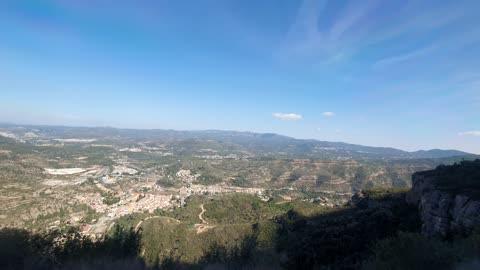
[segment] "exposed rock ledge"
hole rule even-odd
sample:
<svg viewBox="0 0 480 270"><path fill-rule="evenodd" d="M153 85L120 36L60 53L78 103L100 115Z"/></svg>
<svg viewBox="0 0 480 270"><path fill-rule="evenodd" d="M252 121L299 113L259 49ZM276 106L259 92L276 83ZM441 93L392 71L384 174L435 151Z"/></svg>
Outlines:
<svg viewBox="0 0 480 270"><path fill-rule="evenodd" d="M415 173L412 177L412 188L406 198L408 203L418 205L420 215L422 222L422 233L427 236L444 236L452 231L471 228L480 225L480 200L476 199L464 192L457 192L450 190L445 190L439 189L436 185L438 175L435 170Z"/></svg>

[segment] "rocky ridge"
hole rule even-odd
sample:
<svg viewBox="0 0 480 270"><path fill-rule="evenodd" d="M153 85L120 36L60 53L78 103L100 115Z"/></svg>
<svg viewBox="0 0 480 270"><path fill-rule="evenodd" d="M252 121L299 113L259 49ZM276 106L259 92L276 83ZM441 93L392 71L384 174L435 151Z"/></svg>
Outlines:
<svg viewBox="0 0 480 270"><path fill-rule="evenodd" d="M480 198L475 195L477 186L476 182L480 182L480 178L476 179L480 169L480 159L451 166L445 166L433 170L415 173L412 177L412 188L406 198L408 203L418 205L419 212L422 222L422 233L427 236L445 236L452 232L468 229L480 225ZM468 166L468 174L462 173L462 166ZM449 183L442 183L442 179L448 179Z"/></svg>

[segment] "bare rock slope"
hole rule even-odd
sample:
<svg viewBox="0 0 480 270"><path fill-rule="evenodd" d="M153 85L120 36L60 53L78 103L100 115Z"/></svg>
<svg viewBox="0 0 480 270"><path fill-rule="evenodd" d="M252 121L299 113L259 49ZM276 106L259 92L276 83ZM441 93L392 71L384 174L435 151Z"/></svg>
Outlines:
<svg viewBox="0 0 480 270"><path fill-rule="evenodd" d="M451 166L440 166L433 170L415 173L412 177L412 189L407 195L407 202L418 206L422 222L422 233L428 236L444 236L453 231L460 230L469 229L480 225L480 160L466 162L465 161Z"/></svg>

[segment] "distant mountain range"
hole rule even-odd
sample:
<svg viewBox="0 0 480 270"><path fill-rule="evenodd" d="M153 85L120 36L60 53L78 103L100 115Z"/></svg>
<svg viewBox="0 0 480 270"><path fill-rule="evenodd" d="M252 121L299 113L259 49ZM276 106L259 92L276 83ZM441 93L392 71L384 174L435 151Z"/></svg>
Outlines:
<svg viewBox="0 0 480 270"><path fill-rule="evenodd" d="M261 133L215 130L193 131L162 130L158 129L153 130L149 129L142 130L136 129L121 129L106 127L76 127L54 126L39 126L4 124L0 124L0 136L7 137L13 137L25 141L34 141L40 138L60 138L64 139L75 138L106 140L116 140L134 143L140 140L146 140L182 143L182 141L193 145L208 142L214 142L216 146L228 151L246 151L262 157L307 158L330 159L393 159L400 158L404 159L441 158L465 156L476 156L466 152L455 150L447 150L435 149L410 152L388 147L375 147L337 142L322 141L310 139L297 139L272 133Z"/></svg>

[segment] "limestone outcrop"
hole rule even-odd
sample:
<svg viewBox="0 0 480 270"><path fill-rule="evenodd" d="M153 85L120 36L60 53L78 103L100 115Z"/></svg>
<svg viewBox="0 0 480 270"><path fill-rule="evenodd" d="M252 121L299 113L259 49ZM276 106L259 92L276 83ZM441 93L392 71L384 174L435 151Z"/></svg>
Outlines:
<svg viewBox="0 0 480 270"><path fill-rule="evenodd" d="M422 233L427 236L444 236L453 231L473 228L480 225L480 197L476 194L477 190L473 190L478 186L470 184L480 182L480 179L476 179L477 174L467 173L458 173L461 165L455 165L459 168L449 169L450 166L445 166L446 170L434 170L415 173L412 177L412 188L406 198L408 203L418 205L419 210L422 223ZM446 179L452 183L446 183L443 179ZM445 173L454 174L446 177ZM474 161L477 165L480 165L480 162Z"/></svg>

